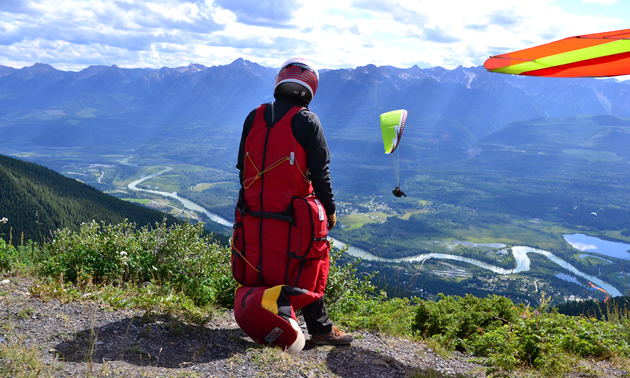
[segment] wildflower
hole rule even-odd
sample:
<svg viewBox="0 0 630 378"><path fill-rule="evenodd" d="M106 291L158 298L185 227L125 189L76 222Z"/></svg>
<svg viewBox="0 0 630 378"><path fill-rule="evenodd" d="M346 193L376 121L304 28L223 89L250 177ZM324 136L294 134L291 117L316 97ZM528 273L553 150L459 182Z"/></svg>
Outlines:
<svg viewBox="0 0 630 378"><path fill-rule="evenodd" d="M4 217L0 219L0 223L2 224L6 224L8 221L9 220L5 217Z"/></svg>
<svg viewBox="0 0 630 378"><path fill-rule="evenodd" d="M533 314L535 315L533 316L537 316L536 317L540 315L539 311L537 310L535 310Z"/></svg>
<svg viewBox="0 0 630 378"><path fill-rule="evenodd" d="M127 262L130 259L127 257L127 253L126 251L122 251L120 252L122 264L126 266L128 265Z"/></svg>
<svg viewBox="0 0 630 378"><path fill-rule="evenodd" d="M154 266L152 266L155 271L159 270Z"/></svg>

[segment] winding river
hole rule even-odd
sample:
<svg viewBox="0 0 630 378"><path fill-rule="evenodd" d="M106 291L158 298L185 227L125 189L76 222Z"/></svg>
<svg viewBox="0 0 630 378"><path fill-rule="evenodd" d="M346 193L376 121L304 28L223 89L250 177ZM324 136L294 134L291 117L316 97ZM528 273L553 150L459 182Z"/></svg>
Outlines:
<svg viewBox="0 0 630 378"><path fill-rule="evenodd" d="M142 191L176 199L182 203L186 209L187 209L203 213L212 221L228 227L232 227L233 223L213 213L211 213L204 208L193 202L185 198L178 196L176 192L167 192L138 188L137 185L146 180L156 177L172 170L172 167L165 167L165 169L139 179L128 184L128 188L135 191Z"/></svg>
<svg viewBox="0 0 630 378"><path fill-rule="evenodd" d="M622 294L618 289L596 277L583 273L569 263L546 251L524 246L516 246L511 248L517 264L516 269L506 269L498 267L473 259L465 257L442 253L428 253L400 259L389 259L379 257L367 251L354 247L349 247L347 252L351 255L369 261L398 262L418 262L430 259L446 259L460 261L464 262L504 275L524 272L529 270L531 261L527 255L530 253L534 253L542 255L574 274L583 278L604 289L612 296L621 296ZM140 191L147 192L179 200L183 204L186 209L200 212L205 214L213 221L222 225L231 227L233 222L231 222L215 214L211 213L204 208L193 202L177 195L177 192L165 192L138 188L137 185L146 180L156 177L172 170L172 167L165 167L165 169L139 179L128 184L128 188L135 191ZM344 248L346 244L338 240L328 237L334 243L336 247ZM129 164L127 158L124 164Z"/></svg>
<svg viewBox="0 0 630 378"><path fill-rule="evenodd" d="M547 251L524 246L515 246L511 248L517 264L516 269L507 269L495 266L473 259L465 257L442 253L432 253L424 254L398 259L392 259L382 258L368 252L355 247L349 247L347 252L351 255L368 261L399 262L420 262L429 259L447 259L465 262L504 275L518 273L528 271L530 268L531 261L527 255L529 253L534 253L543 255L552 261L576 275L584 278L607 291L612 296L621 296L622 294L618 289L596 277L583 273L569 263ZM334 243L336 247L345 248L346 244L338 240L330 238Z"/></svg>

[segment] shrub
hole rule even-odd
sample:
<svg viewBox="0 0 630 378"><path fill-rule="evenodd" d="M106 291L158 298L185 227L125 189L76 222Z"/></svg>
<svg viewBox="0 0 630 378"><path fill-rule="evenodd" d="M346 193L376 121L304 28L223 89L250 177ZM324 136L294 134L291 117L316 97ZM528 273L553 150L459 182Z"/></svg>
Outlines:
<svg viewBox="0 0 630 378"><path fill-rule="evenodd" d="M355 274L360 260L345 264L338 263L347 247L342 250L332 250L330 257L330 270L326 287L325 300L331 317L338 324L353 329L360 329L375 330L385 333L401 335L410 335L414 311L413 300L406 298L387 298L385 291L375 296L375 288L370 281L378 272L360 277Z"/></svg>
<svg viewBox="0 0 630 378"><path fill-rule="evenodd" d="M478 333L485 332L515 321L518 317L519 311L512 301L507 298L493 295L483 299L475 297L469 294L464 297L454 296L446 296L439 293L439 302L421 301L417 310L415 321L412 327L414 331L419 333L426 338L437 336L443 339L446 349L463 348L463 341Z"/></svg>
<svg viewBox="0 0 630 378"><path fill-rule="evenodd" d="M387 334L412 336L411 327L415 312L415 299L403 298L387 298L386 292L382 291L378 297L372 296L366 297L355 294L344 297L329 308L332 317L340 324L351 329L359 329L372 330Z"/></svg>
<svg viewBox="0 0 630 378"><path fill-rule="evenodd" d="M547 311L548 300L543 299L540 306L534 311L529 307L516 306L507 298L494 296L481 299L468 295L464 298L442 296L438 302L421 302L417 309L416 319L413 326L414 331L419 332L426 338L430 338L448 349L460 348L485 359L479 361L491 366L489 373L510 372L522 366L535 367L545 374L558 375L570 371L573 356L587 358L612 358L616 356L630 356L630 350L624 325L580 317L573 317Z"/></svg>
<svg viewBox="0 0 630 378"><path fill-rule="evenodd" d="M362 279L356 276L357 266L360 262L360 260L342 265L337 263L348 248L347 245L343 250L331 249L330 256L330 265L325 294L325 299L330 306L333 306L341 300L345 298L354 297L361 297L366 298L371 296L374 292L374 287L371 283L371 279L377 274L365 275Z"/></svg>
<svg viewBox="0 0 630 378"><path fill-rule="evenodd" d="M0 271L6 271L12 273L17 273L19 272L28 273L34 270L38 259L38 248L29 240L26 245L23 245L15 247L11 245L7 245L5 241L0 238Z"/></svg>
<svg viewBox="0 0 630 378"><path fill-rule="evenodd" d="M211 242L209 237L203 237L203 223L193 225L188 223L168 226L163 222L152 228L146 227L137 230L135 225L125 221L116 225L97 224L95 221L82 224L78 232L67 229L58 230L52 242L45 244L41 272L46 275L65 279L74 282L81 278L88 277L96 283L117 285L125 282L140 283L149 282L179 291L190 297L197 305L204 305L212 302L231 303L235 286L230 274L229 255L225 248Z"/></svg>
<svg viewBox="0 0 630 378"><path fill-rule="evenodd" d="M10 270L14 263L17 259L17 251L13 246L7 245L4 239L0 238L0 270Z"/></svg>

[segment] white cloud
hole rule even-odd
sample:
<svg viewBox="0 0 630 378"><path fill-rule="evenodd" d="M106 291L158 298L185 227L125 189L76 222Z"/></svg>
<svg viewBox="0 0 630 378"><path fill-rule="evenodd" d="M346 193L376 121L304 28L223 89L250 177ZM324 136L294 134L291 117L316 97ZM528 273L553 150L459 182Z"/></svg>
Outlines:
<svg viewBox="0 0 630 378"><path fill-rule="evenodd" d="M224 9L232 11L235 15L237 21L244 24L269 27L274 28L283 28L290 27L290 22L292 21L293 15L301 6L300 2L295 0L274 0L270 1L250 0L215 0L214 3Z"/></svg>
<svg viewBox="0 0 630 378"><path fill-rule="evenodd" d="M490 55L516 50L570 36L623 28L627 24L630 12L617 12L617 16L606 16L623 2L599 7L608 9L608 13L570 14L571 1L563 0L487 0L482 3L460 0L322 0L317 1L275 0L264 2L257 0L168 0L150 1L128 0L3 0L0 12L0 65L20 67L38 62L48 63L60 69L79 70L90 64L118 65L122 67L171 67L199 63L210 65L227 64L240 57L268 66L276 66L289 57L304 56L321 68L353 67L369 64L409 67L415 64L426 66L439 65L449 67L479 65Z"/></svg>
<svg viewBox="0 0 630 378"><path fill-rule="evenodd" d="M597 250L597 246L596 245L580 243L569 243L576 249L577 249L581 251L593 251Z"/></svg>

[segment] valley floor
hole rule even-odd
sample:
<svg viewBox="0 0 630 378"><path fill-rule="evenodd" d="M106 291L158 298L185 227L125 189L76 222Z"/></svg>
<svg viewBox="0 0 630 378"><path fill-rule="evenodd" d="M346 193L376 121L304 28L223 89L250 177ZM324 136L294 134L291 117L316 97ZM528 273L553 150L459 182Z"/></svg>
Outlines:
<svg viewBox="0 0 630 378"><path fill-rule="evenodd" d="M27 279L3 280L0 289L0 365L6 367L2 371L13 377L37 376L112 377L391 377L473 377L485 375L485 368L470 361L468 357L455 353L447 358L440 357L423 343L369 332L353 332L356 341L349 347L313 347L309 345L298 355L291 355L272 348L261 347L245 335L234 321L232 311L219 312L205 327L191 326L171 317L132 310L113 310L90 300L66 303L57 299L44 301L31 295L28 288L35 283ZM627 371L615 367L608 362L593 362L571 376L601 376L610 377L627 376ZM522 372L521 376L537 376L531 372Z"/></svg>

